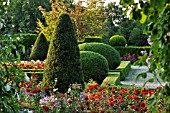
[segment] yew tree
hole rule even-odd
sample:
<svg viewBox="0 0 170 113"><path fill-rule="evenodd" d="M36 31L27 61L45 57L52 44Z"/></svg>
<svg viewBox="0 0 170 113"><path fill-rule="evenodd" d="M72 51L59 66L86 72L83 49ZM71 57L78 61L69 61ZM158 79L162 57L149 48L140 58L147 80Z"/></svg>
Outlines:
<svg viewBox="0 0 170 113"><path fill-rule="evenodd" d="M45 65L43 80L44 87L45 86L51 88L58 88L58 91L62 93L65 93L68 89L71 84L75 84L75 83L84 85L83 84L83 77L81 69L80 60L80 52L78 46L76 34L75 30L70 17L69 14L65 13L62 13L59 17L59 22L58 20L57 25L53 33L53 36L51 40L49 48Z"/></svg>

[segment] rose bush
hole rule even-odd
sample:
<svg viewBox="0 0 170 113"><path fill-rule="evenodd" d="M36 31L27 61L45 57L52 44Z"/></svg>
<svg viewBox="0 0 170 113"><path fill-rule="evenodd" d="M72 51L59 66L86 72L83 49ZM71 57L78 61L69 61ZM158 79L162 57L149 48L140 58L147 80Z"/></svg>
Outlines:
<svg viewBox="0 0 170 113"><path fill-rule="evenodd" d="M21 101L22 105L27 108L33 110L31 111L41 112L45 111L46 112L73 112L102 113L106 112L109 113L113 112L117 113L119 112L120 113L125 111L130 112L137 112L137 111L142 113L147 112L151 112L151 110L148 106L148 105L155 95L159 95L159 94L162 90L162 86L158 87L155 89L138 88L134 87L127 88L114 86L110 86L107 82L106 86L100 86L96 83L94 83L89 85L88 84L86 89L81 92L78 91L79 88L78 85L70 88L67 93L63 94L56 91L52 92L49 93L48 89L47 87L43 88L40 84L38 86L38 82L36 80L38 76L32 75L29 82L23 82L20 84L20 88L22 89L20 93ZM164 98L160 98L159 101L160 101L158 105L157 106L159 110L159 112L168 112L169 108L166 107L167 103L164 103Z"/></svg>

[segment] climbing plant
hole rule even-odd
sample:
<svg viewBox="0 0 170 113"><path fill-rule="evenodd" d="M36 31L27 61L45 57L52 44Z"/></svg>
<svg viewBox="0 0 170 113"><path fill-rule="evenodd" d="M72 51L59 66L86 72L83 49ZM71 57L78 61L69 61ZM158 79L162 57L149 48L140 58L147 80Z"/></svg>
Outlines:
<svg viewBox="0 0 170 113"><path fill-rule="evenodd" d="M170 92L170 65L170 61L169 57L170 53L169 48L170 50L170 22L169 24L170 16L170 1L168 0L144 0L146 1L139 0L139 3L135 3L135 1L133 0L120 0L120 4L126 7L126 11L130 11L130 18L133 19L138 20L142 23L144 23L148 20L148 23L144 32L146 34L151 37L150 38L150 42L154 42L151 45L151 49L149 58L148 62L150 63L149 68L149 72L153 73L155 78L152 78L148 80L144 83L144 85L148 82L154 82L154 80L156 80L162 85L161 81L157 78L161 78L166 84L160 94L155 94L153 98L150 98L153 100L151 104L149 109L152 109L152 111L158 112L158 107L157 105L158 101L156 101L160 98L163 98L167 104L167 109L170 110L170 98L169 100ZM146 78L147 74L147 73L148 72L140 74L137 78L137 79L142 76L142 77Z"/></svg>

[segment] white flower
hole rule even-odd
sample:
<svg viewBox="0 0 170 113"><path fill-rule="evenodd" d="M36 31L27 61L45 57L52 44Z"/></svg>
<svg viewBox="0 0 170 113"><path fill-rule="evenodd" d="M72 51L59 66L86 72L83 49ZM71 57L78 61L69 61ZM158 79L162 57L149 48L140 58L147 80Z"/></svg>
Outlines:
<svg viewBox="0 0 170 113"><path fill-rule="evenodd" d="M11 87L8 83L7 83L5 87L6 89L6 91L10 91Z"/></svg>
<svg viewBox="0 0 170 113"><path fill-rule="evenodd" d="M31 79L27 76L27 73L25 73L25 77L24 77L27 82Z"/></svg>

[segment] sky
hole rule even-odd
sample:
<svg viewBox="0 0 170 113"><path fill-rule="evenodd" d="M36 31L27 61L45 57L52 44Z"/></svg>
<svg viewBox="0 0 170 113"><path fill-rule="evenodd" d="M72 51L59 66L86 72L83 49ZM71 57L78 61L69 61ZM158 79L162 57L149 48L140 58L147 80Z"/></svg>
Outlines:
<svg viewBox="0 0 170 113"><path fill-rule="evenodd" d="M116 2L116 4L118 4L120 0L105 0L105 4L108 4L110 2ZM74 0L77 1L79 0Z"/></svg>

